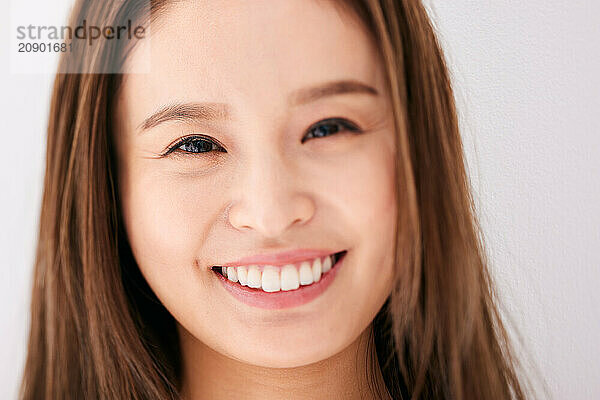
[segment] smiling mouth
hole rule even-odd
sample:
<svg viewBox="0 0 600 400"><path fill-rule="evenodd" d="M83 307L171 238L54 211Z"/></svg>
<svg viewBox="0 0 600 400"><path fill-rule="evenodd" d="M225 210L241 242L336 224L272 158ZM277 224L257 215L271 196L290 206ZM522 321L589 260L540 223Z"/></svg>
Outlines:
<svg viewBox="0 0 600 400"><path fill-rule="evenodd" d="M214 266L211 269L216 273L221 275L230 281L246 287L270 293L282 291L292 291L298 289L302 286L308 286L319 281L323 275L327 274L330 270L336 266L348 251L342 251L323 257L319 257L281 266L265 265L259 265L237 266L232 267Z"/></svg>

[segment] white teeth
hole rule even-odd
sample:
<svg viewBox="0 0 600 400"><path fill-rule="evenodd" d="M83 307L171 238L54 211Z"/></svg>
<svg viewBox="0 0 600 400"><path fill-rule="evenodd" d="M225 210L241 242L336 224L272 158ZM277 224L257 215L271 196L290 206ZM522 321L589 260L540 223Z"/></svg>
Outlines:
<svg viewBox="0 0 600 400"><path fill-rule="evenodd" d="M312 266L312 270L313 278L314 282L318 282L320 280L322 272L322 266L320 258L318 258L314 260L314 262Z"/></svg>
<svg viewBox="0 0 600 400"><path fill-rule="evenodd" d="M299 273L300 283L302 285L308 285L314 282L312 272L311 266L309 262L303 262L300 267Z"/></svg>
<svg viewBox="0 0 600 400"><path fill-rule="evenodd" d="M227 277L230 281L237 282L238 280L237 272L235 267L227 267Z"/></svg>
<svg viewBox="0 0 600 400"><path fill-rule="evenodd" d="M248 281L247 283L249 287L256 288L260 288L261 286L261 273L256 265L253 265L248 267L248 278L247 276Z"/></svg>
<svg viewBox="0 0 600 400"><path fill-rule="evenodd" d="M246 267L237 267L237 274L239 282L241 285L245 286L247 285L248 277L248 271Z"/></svg>
<svg viewBox="0 0 600 400"><path fill-rule="evenodd" d="M275 292L280 290L281 288L280 276L279 272L277 268L273 266L265 266L262 273L262 289L267 292Z"/></svg>
<svg viewBox="0 0 600 400"><path fill-rule="evenodd" d="M332 260L331 256L326 256L328 257L325 257L323 262L322 265L322 273L326 273L327 272L331 269L332 265Z"/></svg>
<svg viewBox="0 0 600 400"><path fill-rule="evenodd" d="M270 265L261 266L257 265L233 267L222 267L221 271L224 277L233 282L239 282L240 285L262 290L266 292L289 291L298 289L302 285L308 285L320 281L322 275L330 271L333 266L333 256L329 256L322 258L317 258L311 261L304 261L300 265L288 264L282 267Z"/></svg>
<svg viewBox="0 0 600 400"><path fill-rule="evenodd" d="M294 290L298 288L300 284L298 272L295 266L291 264L288 264L283 267L281 271L281 290L287 291L290 290Z"/></svg>

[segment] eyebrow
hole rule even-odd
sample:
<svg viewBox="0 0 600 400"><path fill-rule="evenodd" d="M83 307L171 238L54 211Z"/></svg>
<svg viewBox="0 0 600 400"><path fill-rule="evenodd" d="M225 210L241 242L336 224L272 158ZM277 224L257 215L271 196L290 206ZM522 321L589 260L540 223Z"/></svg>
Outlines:
<svg viewBox="0 0 600 400"><path fill-rule="evenodd" d="M300 89L290 95L289 104L292 106L297 106L318 100L325 97L353 93L362 93L377 96L379 92L374 88L361 82L352 80L343 80L326 83L322 85Z"/></svg>
<svg viewBox="0 0 600 400"><path fill-rule="evenodd" d="M169 121L194 122L200 120L212 121L217 120L230 120L230 114L229 107L225 104L221 103L176 103L165 106L144 120L138 128L141 132L146 131L162 123Z"/></svg>
<svg viewBox="0 0 600 400"><path fill-rule="evenodd" d="M163 107L148 117L140 124L138 129L142 132L149 130L164 122L170 121L191 122L189 123L197 122L201 120L210 121L227 121L231 120L231 111L229 105L224 103L201 103L194 102L190 103L175 103L167 105ZM355 80L340 80L297 90L290 95L287 103L291 106L297 106L309 103L327 97L351 93L378 96L378 91L373 87Z"/></svg>

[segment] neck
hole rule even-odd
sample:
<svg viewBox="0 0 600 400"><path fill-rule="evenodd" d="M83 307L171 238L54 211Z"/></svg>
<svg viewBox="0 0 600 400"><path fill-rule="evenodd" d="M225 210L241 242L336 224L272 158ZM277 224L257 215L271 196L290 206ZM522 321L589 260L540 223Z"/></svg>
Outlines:
<svg viewBox="0 0 600 400"><path fill-rule="evenodd" d="M285 398L304 399L340 398L351 399L376 399L368 383L368 376L374 372L379 387L385 387L378 364L367 362L371 356L369 349L375 350L374 343L370 334L371 326L364 330L354 342L341 352L327 359L308 365L291 368L267 368L244 363L225 356L213 350L196 339L180 325L179 332L181 344L183 368L182 398L187 400L208 399L218 400L236 398L269 400Z"/></svg>

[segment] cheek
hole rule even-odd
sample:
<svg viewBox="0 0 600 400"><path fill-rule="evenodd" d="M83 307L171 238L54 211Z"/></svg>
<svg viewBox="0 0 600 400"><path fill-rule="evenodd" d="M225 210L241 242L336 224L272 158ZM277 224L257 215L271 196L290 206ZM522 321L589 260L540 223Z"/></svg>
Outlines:
<svg viewBox="0 0 600 400"><path fill-rule="evenodd" d="M343 292L354 294L347 297L343 306L338 313L341 319L338 324L363 328L370 323L389 295L393 287L395 233L397 209L395 159L394 148L379 136L366 143L358 151L349 153L345 168L338 170L338 181L335 192L337 209L342 211L341 218L350 247L348 263L339 283L343 286Z"/></svg>
<svg viewBox="0 0 600 400"><path fill-rule="evenodd" d="M155 280L154 276L160 275L161 279L172 276L192 265L200 250L202 241L208 234L211 224L214 220L218 206L214 197L209 195L205 185L191 179L177 178L159 171L153 171L149 168L131 169L128 178L126 176L123 200L123 213L132 250L140 268L148 280Z"/></svg>
<svg viewBox="0 0 600 400"><path fill-rule="evenodd" d="M353 276L352 283L357 293L364 293L370 300L356 296L356 307L367 310L366 303L372 302L373 307L379 306L391 289L394 264L394 256L397 209L395 154L392 147L385 140L371 142L348 160L347 167L342 171L338 185L339 198L337 202L343 211L343 217L352 235L350 244L355 247ZM380 293L382 297L376 299L375 293Z"/></svg>
<svg viewBox="0 0 600 400"><path fill-rule="evenodd" d="M376 238L388 237L394 228L397 206L395 183L396 175L393 149L383 141L379 142L374 142L353 155L349 156L345 168L341 170L337 185L337 192L340 197L338 202L343 209L347 221L352 225L353 229L362 239L371 242Z"/></svg>

